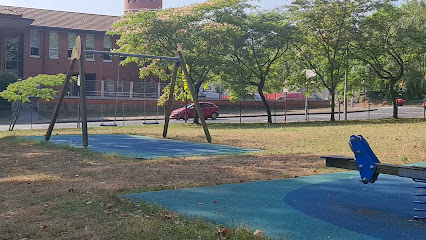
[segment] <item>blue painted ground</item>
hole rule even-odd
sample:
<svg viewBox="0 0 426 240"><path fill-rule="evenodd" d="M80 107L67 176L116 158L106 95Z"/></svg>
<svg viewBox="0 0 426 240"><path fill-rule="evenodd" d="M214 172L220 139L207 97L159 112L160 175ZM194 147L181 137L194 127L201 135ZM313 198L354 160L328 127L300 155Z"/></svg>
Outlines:
<svg viewBox="0 0 426 240"><path fill-rule="evenodd" d="M265 235L279 239L426 239L426 223L411 221L413 215L415 184L412 180L388 175L380 175L377 183L365 185L359 182L359 172L350 172L336 173L289 179L185 189L173 190L125 195L124 198L158 204L178 213L189 217L206 219L216 224L221 224L234 227L247 226L253 231L257 229L263 231Z"/></svg>
<svg viewBox="0 0 426 240"><path fill-rule="evenodd" d="M121 155L132 158L146 159L150 159L166 157L178 157L200 155L215 155L220 154L243 153L261 151L256 149L250 149L228 146L213 144L199 143L165 139L159 139L134 135L89 135L89 144L88 149L98 152ZM55 144L66 145L71 145L77 147L82 147L82 135L58 135L56 136L52 136L50 142ZM38 136L26 137L25 138L38 141L44 141L44 137Z"/></svg>

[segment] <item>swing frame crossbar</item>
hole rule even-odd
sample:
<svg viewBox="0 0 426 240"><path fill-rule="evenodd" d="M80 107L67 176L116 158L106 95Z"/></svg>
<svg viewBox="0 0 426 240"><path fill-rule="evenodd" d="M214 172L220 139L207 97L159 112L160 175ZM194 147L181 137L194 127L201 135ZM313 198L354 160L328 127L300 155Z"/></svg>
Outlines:
<svg viewBox="0 0 426 240"><path fill-rule="evenodd" d="M180 57L176 57L160 56L153 55L135 54L129 53L113 52L107 51L87 50L83 50L84 53L89 54L106 55L117 56L134 57L141 58L145 58L156 59L173 61L177 62L181 62L181 61Z"/></svg>
<svg viewBox="0 0 426 240"><path fill-rule="evenodd" d="M183 71L188 84L188 87L194 100L194 104L201 122L207 140L210 144L212 140L202 111L196 94L192 78L189 73L181 44L178 44L176 53L176 57L172 57L151 55L137 54L114 52L106 51L86 50L82 49L81 37L77 35L71 57L71 62L67 72L66 78L52 117L49 127L45 136L45 140L49 142L55 124L70 81L74 67L78 61L80 80L80 105L82 116L82 128L83 146L88 147L87 112L86 106L85 83L84 61L83 58L84 54L110 55L157 59L173 61L175 62L172 74L169 98L167 102L163 134L163 138L167 138L168 127L171 113L178 69L180 66Z"/></svg>

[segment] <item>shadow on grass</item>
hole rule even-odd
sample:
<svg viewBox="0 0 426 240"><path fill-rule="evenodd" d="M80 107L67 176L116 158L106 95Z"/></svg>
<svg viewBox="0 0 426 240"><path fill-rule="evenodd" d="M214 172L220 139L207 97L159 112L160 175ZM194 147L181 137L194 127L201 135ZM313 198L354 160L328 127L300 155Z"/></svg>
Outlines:
<svg viewBox="0 0 426 240"><path fill-rule="evenodd" d="M138 161L140 160L115 154L97 152L92 150L81 147L70 145L63 145L42 141L37 141L28 139L22 136L7 136L0 139L6 143L12 144L25 143L37 146L47 150L65 150L70 152L80 154L81 158L88 157L95 158L108 157L112 157L117 160L126 161Z"/></svg>

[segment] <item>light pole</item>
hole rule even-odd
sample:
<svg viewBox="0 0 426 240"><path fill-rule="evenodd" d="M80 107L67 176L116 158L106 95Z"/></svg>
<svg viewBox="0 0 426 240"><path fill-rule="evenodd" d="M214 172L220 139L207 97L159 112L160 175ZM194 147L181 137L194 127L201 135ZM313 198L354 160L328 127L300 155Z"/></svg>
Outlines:
<svg viewBox="0 0 426 240"><path fill-rule="evenodd" d="M348 120L347 118L348 112L347 95L347 90L348 72L348 49L346 49L345 56L346 54L345 67L345 71L344 88L344 120ZM339 109L340 107L340 102L339 104ZM339 117L340 115L340 110L339 112Z"/></svg>

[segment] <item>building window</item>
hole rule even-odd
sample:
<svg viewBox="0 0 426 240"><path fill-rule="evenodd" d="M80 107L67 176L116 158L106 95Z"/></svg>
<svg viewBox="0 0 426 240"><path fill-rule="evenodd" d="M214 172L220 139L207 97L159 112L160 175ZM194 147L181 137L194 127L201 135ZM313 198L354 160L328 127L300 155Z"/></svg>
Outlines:
<svg viewBox="0 0 426 240"><path fill-rule="evenodd" d="M104 38L104 44L103 42L104 47L104 51L111 51L112 47L112 37L108 35L105 35ZM103 60L106 62L110 62L111 60L111 55L103 55Z"/></svg>
<svg viewBox="0 0 426 240"><path fill-rule="evenodd" d="M35 57L39 57L40 55L40 32L37 30L31 30L30 33L30 56Z"/></svg>
<svg viewBox="0 0 426 240"><path fill-rule="evenodd" d="M106 95L110 95L110 96L114 94L114 79L108 78L107 77L105 89Z"/></svg>
<svg viewBox="0 0 426 240"><path fill-rule="evenodd" d="M75 42L77 35L76 33L68 33L68 58L71 59L72 51L75 44Z"/></svg>
<svg viewBox="0 0 426 240"><path fill-rule="evenodd" d="M155 2L153 1L155 0L150 0L151 3Z"/></svg>
<svg viewBox="0 0 426 240"><path fill-rule="evenodd" d="M87 34L86 37L86 50L94 50L95 42L94 35L92 34ZM93 61L95 60L93 52L88 54L86 52L86 60L89 61Z"/></svg>
<svg viewBox="0 0 426 240"><path fill-rule="evenodd" d="M49 39L49 57L52 59L58 59L59 57L59 50L58 52L59 47L59 43L58 32L50 32Z"/></svg>

